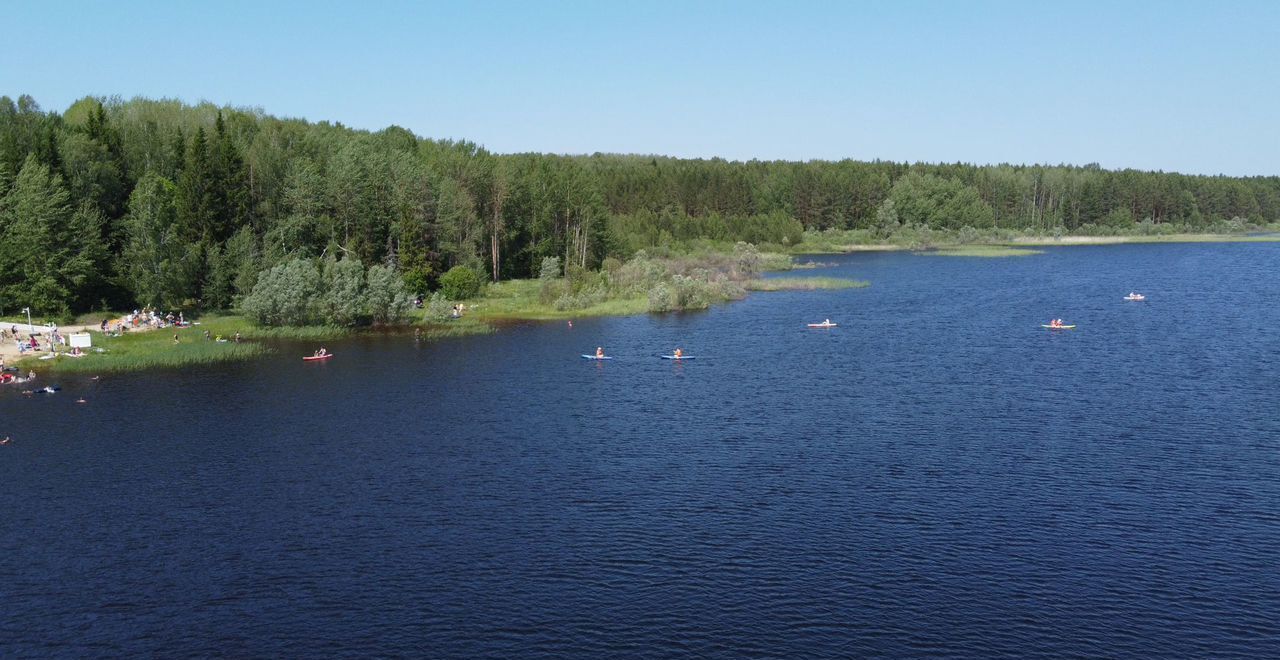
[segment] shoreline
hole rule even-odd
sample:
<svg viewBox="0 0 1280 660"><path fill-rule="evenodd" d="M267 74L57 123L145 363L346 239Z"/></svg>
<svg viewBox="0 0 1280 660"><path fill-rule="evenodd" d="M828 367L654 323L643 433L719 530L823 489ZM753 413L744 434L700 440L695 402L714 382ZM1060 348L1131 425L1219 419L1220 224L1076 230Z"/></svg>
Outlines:
<svg viewBox="0 0 1280 660"><path fill-rule="evenodd" d="M1280 242L1280 233L1270 233L1258 235L1241 234L1181 233L1160 235L1104 236L1076 236L1048 237L1032 236L1018 237L1007 240L996 240L932 245L926 248L914 248L908 245L893 243L848 244L836 246L836 250L823 249L817 246L812 249L805 249L803 243L792 249L791 254L851 254L865 252L883 252L941 250L955 250L977 248L1008 247L1012 248L1033 247L1076 246L1132 244L1173 243L1263 243Z"/></svg>
<svg viewBox="0 0 1280 660"><path fill-rule="evenodd" d="M511 323L559 321L594 317L639 315L650 312L646 297L615 298L577 309L559 309L530 295L537 280L508 280L497 284L486 297L465 301L470 311L460 319L428 320L421 315L401 326L359 329L331 326L260 327L240 316L214 313L204 318L199 331L189 328L177 329L181 346L174 345L169 332L134 332L122 337L106 337L93 325L70 325L58 328L63 333L90 331L94 346L83 358L58 357L51 360L40 360L49 352L19 355L16 343L10 341L0 344L0 356L7 366L58 374L143 371L159 368L180 368L220 362L249 360L276 352L262 340L325 341L368 332L387 332L414 336L426 341L487 334ZM854 244L839 246L840 251L808 251L799 246L799 254L850 254L868 252L913 252L943 256L994 257L1018 256L1041 253L1035 247L1106 245L1134 243L1253 243L1280 242L1280 234L1253 235L1237 234L1174 234L1155 236L1101 236L1017 237L1012 240L931 246L927 251L900 244ZM206 342L199 338L206 329L230 338L235 333L243 334L243 343ZM809 290L857 287L867 285L850 280L817 287L785 286L780 288ZM745 292L776 290L773 286L760 286L748 281L742 284ZM19 332L26 331L25 324L18 323ZM713 302L732 302L737 298Z"/></svg>
<svg viewBox="0 0 1280 660"><path fill-rule="evenodd" d="M10 354L18 358L17 345L8 344L5 363L23 370L60 375L139 372L155 369L172 369L234 361L245 361L276 353L275 348L263 341L321 342L359 335L383 333L429 341L494 333L503 326L526 322L546 322L610 316L622 317L649 313L647 297L632 297L607 300L585 308L561 310L528 296L535 280L508 280L496 296L464 301L469 311L458 319L426 320L419 312L414 320L403 325L365 328L350 328L331 326L269 327L256 326L242 316L214 314L198 319L198 325L174 330L180 340L175 343L169 331L132 332L123 337L108 337L97 331L96 326L86 328L93 335L93 347L81 358L58 357L50 360L27 354L16 360L6 359ZM855 288L867 286L866 282L836 278L795 278L808 287L784 278L782 286L752 285L756 280L747 283L745 292ZM206 329L225 338L241 333L242 342L203 340ZM734 303L737 298L714 303ZM69 326L64 330L71 331L79 326Z"/></svg>

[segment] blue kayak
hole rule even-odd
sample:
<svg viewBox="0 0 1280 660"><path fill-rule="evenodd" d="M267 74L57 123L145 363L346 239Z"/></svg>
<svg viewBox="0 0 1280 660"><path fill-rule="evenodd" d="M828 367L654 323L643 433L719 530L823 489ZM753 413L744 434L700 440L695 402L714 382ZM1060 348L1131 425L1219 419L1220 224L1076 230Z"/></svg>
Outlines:
<svg viewBox="0 0 1280 660"><path fill-rule="evenodd" d="M582 354L581 357L585 359L596 360L610 360L614 358L607 356L598 356L594 355Z"/></svg>
<svg viewBox="0 0 1280 660"><path fill-rule="evenodd" d="M663 359L674 360L692 360L697 358L690 356L686 356L664 355L658 356Z"/></svg>

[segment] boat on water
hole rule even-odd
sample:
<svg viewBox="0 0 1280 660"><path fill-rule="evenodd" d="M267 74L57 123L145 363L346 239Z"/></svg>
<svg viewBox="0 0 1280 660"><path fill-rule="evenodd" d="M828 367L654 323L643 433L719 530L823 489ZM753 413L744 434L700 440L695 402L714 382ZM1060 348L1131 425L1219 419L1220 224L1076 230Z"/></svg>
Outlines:
<svg viewBox="0 0 1280 660"><path fill-rule="evenodd" d="M838 327L838 323L832 322L828 319L820 323L809 323L806 325L810 328L825 328Z"/></svg>
<svg viewBox="0 0 1280 660"><path fill-rule="evenodd" d="M1054 324L1041 324L1042 328L1057 330L1073 329L1077 327L1076 325Z"/></svg>
<svg viewBox="0 0 1280 660"><path fill-rule="evenodd" d="M1124 300L1129 301L1143 301L1147 298L1144 295L1132 292L1129 295L1125 296Z"/></svg>

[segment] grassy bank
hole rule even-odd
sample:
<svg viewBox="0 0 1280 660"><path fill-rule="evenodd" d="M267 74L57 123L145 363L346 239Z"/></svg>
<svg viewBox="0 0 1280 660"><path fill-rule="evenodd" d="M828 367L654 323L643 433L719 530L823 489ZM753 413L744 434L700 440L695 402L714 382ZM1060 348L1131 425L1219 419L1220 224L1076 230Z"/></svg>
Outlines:
<svg viewBox="0 0 1280 660"><path fill-rule="evenodd" d="M493 326L486 322L486 318L476 314L468 314L467 316L442 322L424 321L416 324L415 328L422 338L430 340L460 337L492 333L494 330Z"/></svg>
<svg viewBox="0 0 1280 660"><path fill-rule="evenodd" d="M642 296L607 296L599 301L580 306L557 308L554 302L543 302L547 296L544 291L547 287L544 280L510 280L489 285L484 296L467 303L471 316L483 321L524 320L552 320L599 316L611 316L643 313L647 311L648 299Z"/></svg>
<svg viewBox="0 0 1280 660"><path fill-rule="evenodd" d="M765 270L788 270L794 266L791 256L760 251L740 243L729 252L704 252L699 254L641 253L626 263L613 261L597 272L571 267L562 276L506 281L485 286L479 295L461 302L467 307L461 318L451 318L453 303L438 296L411 319L415 334L429 340L491 333L499 323L516 320L555 320L698 309L743 298L751 291L843 289L867 286L867 282L829 277L805 277L759 278ZM258 326L245 317L233 315L206 315L191 328L130 332L116 338L93 331L93 348L82 358L61 357L52 360L22 359L20 367L40 372L93 373L184 367L250 359L272 352L266 340L318 342L349 336L362 330L327 326L281 327ZM221 337L229 341L205 339L206 331L212 338Z"/></svg>
<svg viewBox="0 0 1280 660"><path fill-rule="evenodd" d="M205 341L199 329L178 330L179 342L174 344L173 337L175 333L167 330L130 333L120 337L109 337L97 332L92 333L94 346L84 357L74 358L63 355L51 360L26 358L18 364L23 369L61 373L92 373L142 370L146 369L187 367L250 359L269 352L268 347L256 342L244 341L240 343Z"/></svg>
<svg viewBox="0 0 1280 660"><path fill-rule="evenodd" d="M92 332L93 347L84 357L74 358L63 355L51 360L41 360L36 357L26 357L18 363L20 368L58 373L91 373L129 371L159 368L178 368L251 359L272 352L260 339L284 339L308 341L318 341L337 338L350 334L348 329L332 327L273 328L256 326L241 316L207 316L197 321L199 325L181 329L173 328L140 332L128 332L118 337ZM232 341L237 332L242 336L239 343ZM204 339L206 331L215 339ZM215 341L219 336L228 341ZM179 342L173 342L176 333Z"/></svg>

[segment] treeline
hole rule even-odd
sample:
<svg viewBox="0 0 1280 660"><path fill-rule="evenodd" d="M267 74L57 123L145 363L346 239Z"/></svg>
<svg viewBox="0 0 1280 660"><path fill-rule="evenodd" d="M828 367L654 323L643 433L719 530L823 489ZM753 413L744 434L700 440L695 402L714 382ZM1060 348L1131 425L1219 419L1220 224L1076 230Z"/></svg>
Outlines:
<svg viewBox="0 0 1280 660"><path fill-rule="evenodd" d="M627 257L639 249L701 239L786 245L797 243L805 230L872 229L887 235L902 227L1084 232L1156 224L1191 230L1265 224L1280 219L1280 179L1212 177L1086 167L934 165L879 162L734 162L639 156L494 155L472 143L423 139L398 126L371 133L336 124L271 117L260 111L156 100L82 99L63 113L44 112L31 97L0 97L0 314L27 306L46 314L153 305L165 309L228 308L250 295L264 272L299 259L311 260L320 273L345 259L392 269L412 293L426 294L452 266L470 267L492 279L536 276L544 257L582 268L596 267L608 256Z"/></svg>

